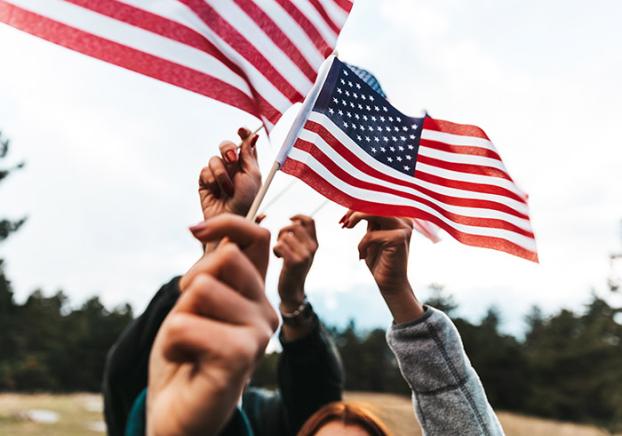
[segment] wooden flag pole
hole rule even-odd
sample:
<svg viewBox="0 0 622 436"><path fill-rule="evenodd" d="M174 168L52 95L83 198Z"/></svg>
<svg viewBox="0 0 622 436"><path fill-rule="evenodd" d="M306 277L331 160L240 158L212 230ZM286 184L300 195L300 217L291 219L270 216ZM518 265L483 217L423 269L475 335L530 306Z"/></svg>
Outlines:
<svg viewBox="0 0 622 436"><path fill-rule="evenodd" d="M273 180L275 175L280 168L280 163L277 161L275 161L272 166L269 172L265 181L262 185L253 202L246 216L246 219L253 221L262 202Z"/></svg>

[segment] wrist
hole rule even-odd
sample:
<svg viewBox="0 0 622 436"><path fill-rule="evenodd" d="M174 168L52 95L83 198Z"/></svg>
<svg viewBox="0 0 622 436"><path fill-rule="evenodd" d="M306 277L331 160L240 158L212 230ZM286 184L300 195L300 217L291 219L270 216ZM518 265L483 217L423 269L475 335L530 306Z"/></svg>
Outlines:
<svg viewBox="0 0 622 436"><path fill-rule="evenodd" d="M423 304L417 299L410 285L408 283L399 290L394 288L390 292L382 291L382 295L393 317L396 324L401 324L415 321L425 314L425 310Z"/></svg>
<svg viewBox="0 0 622 436"><path fill-rule="evenodd" d="M305 291L303 286L292 289L293 288L283 289L284 290L279 289L280 303L280 307L282 311L288 312L292 312L302 305L306 300L306 296Z"/></svg>

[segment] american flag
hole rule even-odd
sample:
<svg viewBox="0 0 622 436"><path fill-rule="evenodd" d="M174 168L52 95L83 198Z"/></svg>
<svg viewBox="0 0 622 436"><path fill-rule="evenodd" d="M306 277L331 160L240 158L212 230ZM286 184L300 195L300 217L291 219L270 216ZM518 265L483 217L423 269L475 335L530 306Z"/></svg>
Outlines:
<svg viewBox="0 0 622 436"><path fill-rule="evenodd" d="M99 59L229 104L259 117L269 130L292 104L303 100L315 81L318 68L335 47L338 35L352 6L351 0L67 0L0 0L0 21L49 41Z"/></svg>
<svg viewBox="0 0 622 436"><path fill-rule="evenodd" d="M289 150L282 151L280 161L282 171L301 179L323 195L346 207L372 214L419 218L436 224L462 243L499 250L537 262L535 239L530 222L526 196L514 183L493 144L479 127L434 119L428 116L417 118L407 116L398 111L344 64L335 58L322 83L315 100Z"/></svg>

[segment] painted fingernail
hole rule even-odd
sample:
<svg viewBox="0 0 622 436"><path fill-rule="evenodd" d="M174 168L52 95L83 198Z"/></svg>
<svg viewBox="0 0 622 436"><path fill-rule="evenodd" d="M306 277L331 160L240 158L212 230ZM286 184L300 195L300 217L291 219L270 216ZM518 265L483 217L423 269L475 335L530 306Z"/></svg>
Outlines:
<svg viewBox="0 0 622 436"><path fill-rule="evenodd" d="M237 159L237 155L235 151L233 150L229 150L225 152L225 160L229 163L235 163Z"/></svg>
<svg viewBox="0 0 622 436"><path fill-rule="evenodd" d="M253 138L251 140L250 144L253 148L256 144L259 136L256 133Z"/></svg>
<svg viewBox="0 0 622 436"><path fill-rule="evenodd" d="M206 221L203 221L189 227L189 230L194 233L203 229L206 227L207 227L207 225Z"/></svg>

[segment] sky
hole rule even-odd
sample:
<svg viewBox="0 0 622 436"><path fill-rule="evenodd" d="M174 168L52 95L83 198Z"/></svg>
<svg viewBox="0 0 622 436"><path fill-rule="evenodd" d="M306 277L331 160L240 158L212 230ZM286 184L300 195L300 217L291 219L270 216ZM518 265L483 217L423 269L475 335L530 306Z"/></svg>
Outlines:
<svg viewBox="0 0 622 436"><path fill-rule="evenodd" d="M550 314L562 307L580 309L594 290L613 300L606 292L610 251L619 251L622 210L622 151L619 130L622 119L622 26L622 3L615 1L419 0L357 1L338 44L339 58L373 71L396 108L415 116L426 110L436 118L479 125L487 131L516 182L529 194L532 223L536 234L540 261L539 265L499 252L461 245L444 233L438 245L413 235L408 273L418 296L426 298L429 284L441 284L457 299L461 315L477 321L492 304L501 310L503 330L521 334L524 314L536 303ZM0 257L7 259L7 271L20 301L36 288L50 294L62 289L76 305L96 294L110 307L129 301L139 313L162 283L183 272L197 259L201 250L186 228L201 218L196 187L197 176L222 139L233 138L238 125L256 128L260 121L226 105L64 49L0 24L0 129L14 141L9 162L25 161L27 166L0 185L0 217L29 217L23 228L0 247ZM342 230L337 223L345 209L330 203L316 214L320 246L306 286L309 298L325 321L342 324L353 318L362 328L386 327L391 320L371 277L355 250L364 229ZM309 213L323 203L322 197L298 181L278 201L268 207L265 225L275 233L296 213ZM279 122L269 142L263 134L258 144L262 168L265 175L293 118L295 107ZM272 258L266 289L274 303L280 260ZM267 201L294 180L278 173Z"/></svg>

